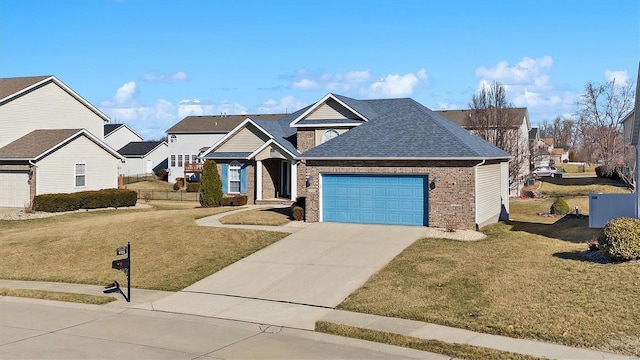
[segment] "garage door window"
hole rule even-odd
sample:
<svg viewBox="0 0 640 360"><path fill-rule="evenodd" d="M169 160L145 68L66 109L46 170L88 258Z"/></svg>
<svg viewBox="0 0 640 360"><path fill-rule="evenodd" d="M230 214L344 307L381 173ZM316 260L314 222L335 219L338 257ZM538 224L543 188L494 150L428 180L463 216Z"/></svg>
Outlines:
<svg viewBox="0 0 640 360"><path fill-rule="evenodd" d="M79 164L75 164L75 187L85 187L86 185L86 164L84 163L77 163Z"/></svg>

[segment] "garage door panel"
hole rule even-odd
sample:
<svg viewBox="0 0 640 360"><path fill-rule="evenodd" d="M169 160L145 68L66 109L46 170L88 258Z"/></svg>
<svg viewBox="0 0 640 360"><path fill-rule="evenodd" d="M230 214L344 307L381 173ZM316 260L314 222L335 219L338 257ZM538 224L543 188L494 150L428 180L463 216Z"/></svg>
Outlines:
<svg viewBox="0 0 640 360"><path fill-rule="evenodd" d="M14 172L0 172L0 207L24 207L30 200L30 189L28 173Z"/></svg>
<svg viewBox="0 0 640 360"><path fill-rule="evenodd" d="M427 177L422 175L354 175L324 174L323 178L322 201L322 212L324 221L415 225L428 225L428 217L426 213L428 209L427 202L428 191L426 189Z"/></svg>

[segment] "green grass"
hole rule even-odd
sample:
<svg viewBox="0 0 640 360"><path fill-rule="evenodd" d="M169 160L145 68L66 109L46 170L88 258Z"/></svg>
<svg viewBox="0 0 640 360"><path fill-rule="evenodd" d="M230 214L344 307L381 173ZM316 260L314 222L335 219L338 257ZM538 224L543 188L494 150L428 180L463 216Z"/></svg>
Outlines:
<svg viewBox="0 0 640 360"><path fill-rule="evenodd" d="M252 225L281 226L290 222L292 218L291 208L271 208L269 209L260 209L250 210L228 215L220 219L220 223L227 224Z"/></svg>
<svg viewBox="0 0 640 360"><path fill-rule="evenodd" d="M496 359L525 360L540 359L535 357L520 354L464 344L451 343L435 340L429 340L390 333L330 323L321 321L316 324L316 331L326 333L342 336L377 342L445 355L461 359Z"/></svg>
<svg viewBox="0 0 640 360"><path fill-rule="evenodd" d="M127 280L122 272L111 269L111 261L115 259L115 249L131 241L131 287L172 291L179 290L283 238L286 233L196 226L195 219L228 211L228 208L194 208L173 210L165 203L163 209L135 210L110 210L69 214L40 219L16 221L0 221L0 276L5 279L47 281L104 285L115 280L122 282Z"/></svg>
<svg viewBox="0 0 640 360"><path fill-rule="evenodd" d="M636 320L640 309L640 263L604 264L590 261L580 255L588 248L585 243L599 232L588 228L588 219L548 218L538 216L536 212L552 204L550 200L512 201L511 221L482 228L488 238L478 242L464 242L424 239L413 244L339 305L340 309L429 322L487 333L538 340L640 356L640 323Z"/></svg>
<svg viewBox="0 0 640 360"><path fill-rule="evenodd" d="M0 288L0 296L4 296L21 297L41 299L89 304L102 305L116 300L115 298L107 296L99 296L84 294L73 293L26 289L18 289Z"/></svg>

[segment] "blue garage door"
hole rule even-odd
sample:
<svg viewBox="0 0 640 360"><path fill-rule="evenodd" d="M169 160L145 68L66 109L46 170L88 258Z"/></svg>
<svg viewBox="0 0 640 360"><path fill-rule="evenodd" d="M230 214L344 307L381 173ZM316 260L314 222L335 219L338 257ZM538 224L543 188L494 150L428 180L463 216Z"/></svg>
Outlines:
<svg viewBox="0 0 640 360"><path fill-rule="evenodd" d="M322 176L322 209L323 221L365 223L415 225L428 226L428 203L427 176L344 175L326 174Z"/></svg>

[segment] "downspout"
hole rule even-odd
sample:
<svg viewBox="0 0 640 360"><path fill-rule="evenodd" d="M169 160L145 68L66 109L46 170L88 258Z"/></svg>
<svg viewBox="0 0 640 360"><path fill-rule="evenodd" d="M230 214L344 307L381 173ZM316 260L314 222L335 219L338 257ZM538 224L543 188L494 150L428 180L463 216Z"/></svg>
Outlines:
<svg viewBox="0 0 640 360"><path fill-rule="evenodd" d="M475 206L475 210L474 212L475 216L476 230L479 230L478 217L477 219L478 213L478 191L477 180L478 176L477 173L478 167L483 165L486 163L486 159L483 159L480 163L474 166L474 192L475 196L474 200Z"/></svg>
<svg viewBox="0 0 640 360"><path fill-rule="evenodd" d="M37 166L33 161L32 159L29 159L28 162L33 168L30 172L29 180L30 190L30 199L31 207L33 202L33 198L31 195L31 188L33 187L35 191L33 191L33 196L37 195L35 194L37 190L36 183L32 183L32 181L37 181L37 171L36 173Z"/></svg>

